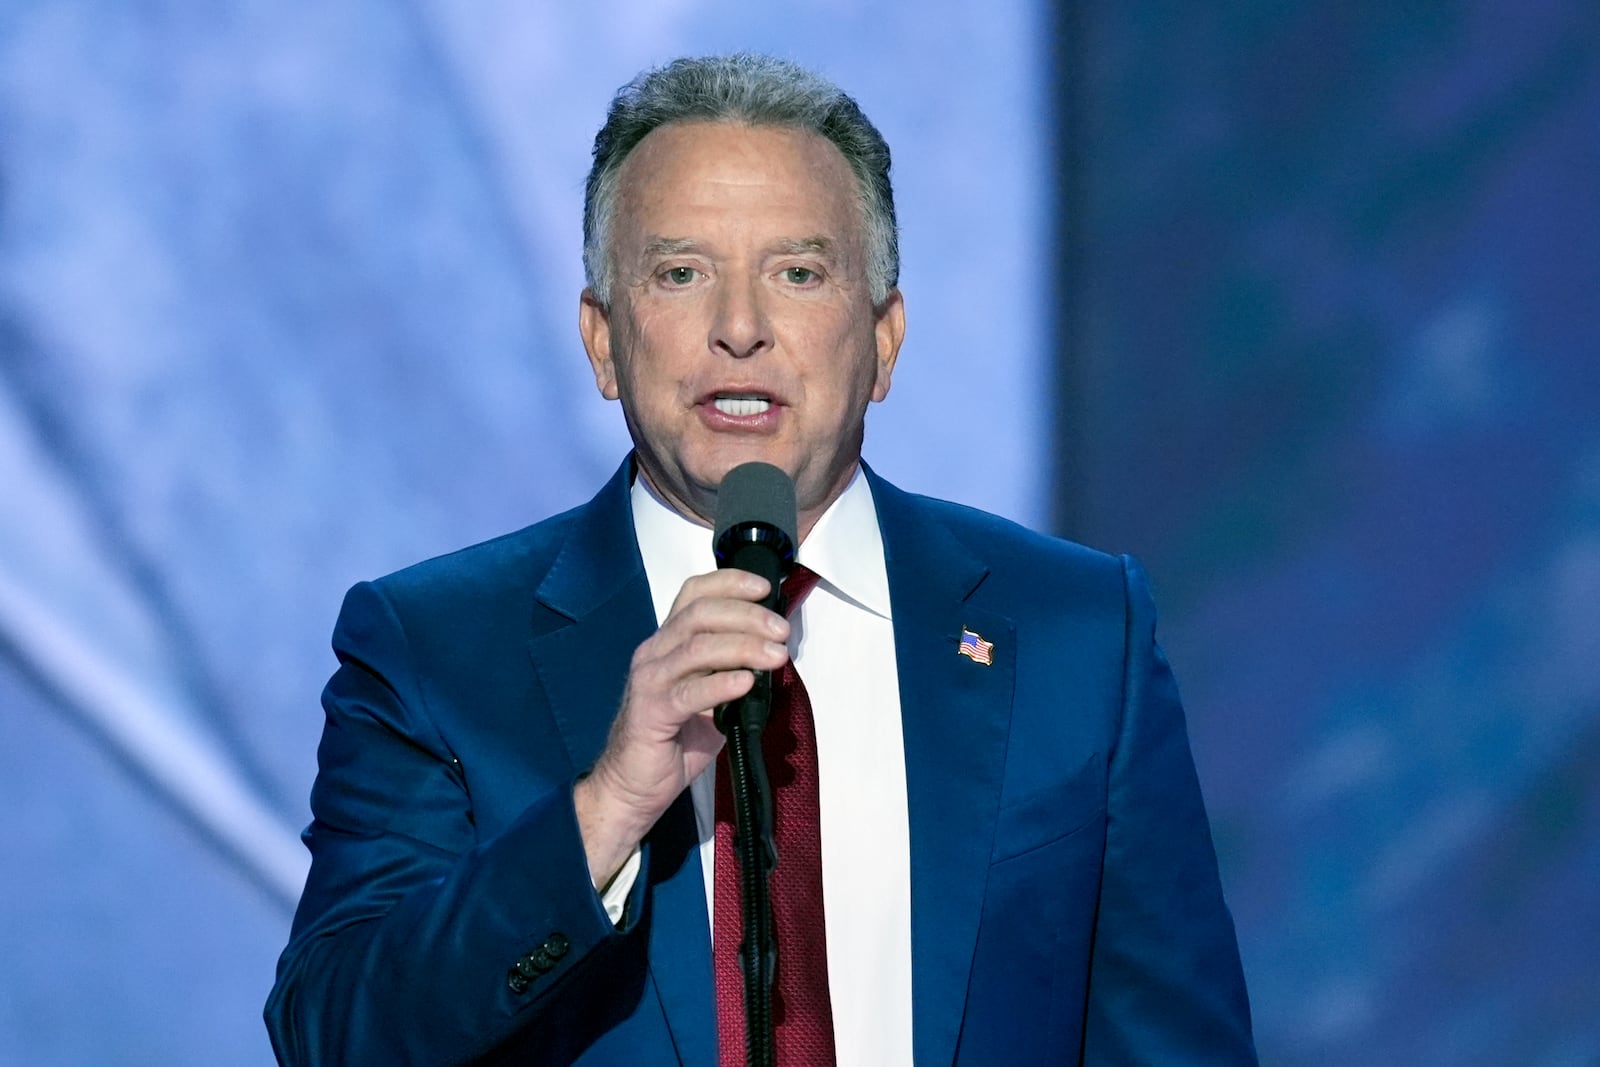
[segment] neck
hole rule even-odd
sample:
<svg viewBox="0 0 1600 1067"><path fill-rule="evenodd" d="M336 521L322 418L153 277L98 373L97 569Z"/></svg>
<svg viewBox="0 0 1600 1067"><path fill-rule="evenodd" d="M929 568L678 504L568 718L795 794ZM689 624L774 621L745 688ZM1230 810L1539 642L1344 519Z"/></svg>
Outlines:
<svg viewBox="0 0 1600 1067"><path fill-rule="evenodd" d="M812 507L803 507L797 512L798 542L803 543L822 516L849 487L860 469L860 462L858 458L846 470L819 505ZM697 525L709 529L714 528L713 516L702 514L687 503L664 491L646 467L635 457L635 474L643 483L646 489L658 502Z"/></svg>

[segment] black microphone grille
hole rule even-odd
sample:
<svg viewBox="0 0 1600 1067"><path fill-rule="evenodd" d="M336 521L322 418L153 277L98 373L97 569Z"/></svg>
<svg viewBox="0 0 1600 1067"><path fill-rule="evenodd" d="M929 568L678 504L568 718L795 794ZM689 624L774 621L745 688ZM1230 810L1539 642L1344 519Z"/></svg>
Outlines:
<svg viewBox="0 0 1600 1067"><path fill-rule="evenodd" d="M720 484L717 500L714 543L720 544L725 533L732 527L754 523L769 525L785 534L791 544L796 544L797 510L794 486L789 476L776 466L761 462L749 462L736 467L728 472Z"/></svg>

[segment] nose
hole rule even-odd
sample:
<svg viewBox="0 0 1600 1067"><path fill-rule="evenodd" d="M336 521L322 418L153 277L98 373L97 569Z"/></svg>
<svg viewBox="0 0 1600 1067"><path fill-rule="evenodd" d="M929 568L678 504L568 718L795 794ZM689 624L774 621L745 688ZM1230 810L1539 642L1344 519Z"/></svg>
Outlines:
<svg viewBox="0 0 1600 1067"><path fill-rule="evenodd" d="M725 280L719 289L708 340L712 351L739 359L747 358L772 347L773 341L770 324L756 279Z"/></svg>

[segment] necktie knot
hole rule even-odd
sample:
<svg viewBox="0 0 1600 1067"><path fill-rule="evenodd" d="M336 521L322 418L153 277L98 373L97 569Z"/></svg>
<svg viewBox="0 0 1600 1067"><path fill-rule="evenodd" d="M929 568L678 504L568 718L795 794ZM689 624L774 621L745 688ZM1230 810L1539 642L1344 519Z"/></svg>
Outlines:
<svg viewBox="0 0 1600 1067"><path fill-rule="evenodd" d="M781 585L781 594L785 615L791 615L798 609L799 605L820 580L820 576L806 566L796 563Z"/></svg>

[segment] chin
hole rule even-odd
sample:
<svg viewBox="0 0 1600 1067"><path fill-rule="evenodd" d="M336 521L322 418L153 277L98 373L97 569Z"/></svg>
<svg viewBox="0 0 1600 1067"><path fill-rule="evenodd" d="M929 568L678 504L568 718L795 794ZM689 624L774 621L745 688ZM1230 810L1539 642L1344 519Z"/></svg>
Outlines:
<svg viewBox="0 0 1600 1067"><path fill-rule="evenodd" d="M720 484L721 479L730 471L736 467L749 462L763 462L777 467L792 477L795 475L794 466L786 456L777 454L771 448L755 447L740 447L723 450L703 468L713 475L711 485Z"/></svg>

